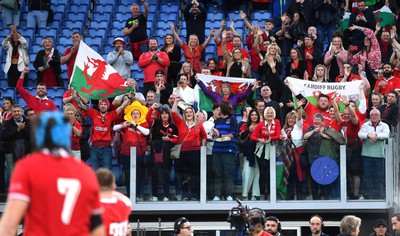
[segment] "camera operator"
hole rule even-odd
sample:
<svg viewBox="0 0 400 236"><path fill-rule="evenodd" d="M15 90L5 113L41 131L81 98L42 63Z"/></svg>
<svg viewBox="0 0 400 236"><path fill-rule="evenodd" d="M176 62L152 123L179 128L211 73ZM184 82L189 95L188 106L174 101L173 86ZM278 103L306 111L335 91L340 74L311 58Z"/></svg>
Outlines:
<svg viewBox="0 0 400 236"><path fill-rule="evenodd" d="M247 215L247 219L246 219L248 227L249 235L254 236L272 236L271 234L266 231L264 227L266 223L266 219L265 214L263 210L259 208L254 208L250 210L249 210Z"/></svg>

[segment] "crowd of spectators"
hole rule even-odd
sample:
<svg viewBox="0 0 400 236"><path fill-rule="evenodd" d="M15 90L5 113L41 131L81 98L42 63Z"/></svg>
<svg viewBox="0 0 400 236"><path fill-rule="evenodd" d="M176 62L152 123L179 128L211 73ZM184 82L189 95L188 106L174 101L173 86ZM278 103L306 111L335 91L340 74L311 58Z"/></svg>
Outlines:
<svg viewBox="0 0 400 236"><path fill-rule="evenodd" d="M130 192L130 147L136 147L136 199L143 202L146 184L153 187L149 191L150 200L198 200L200 196L200 146L207 146L207 193L209 200L233 200L233 189L236 173L240 168L242 184L242 199L268 200L270 187L270 148L275 145L278 161L283 162L285 191L279 191L281 199L339 199L339 178L328 184L322 184L311 177L310 168L319 157L327 156L339 165L339 144L347 144L349 199L384 199L384 142L399 120L397 100L400 91L399 66L400 47L396 26L381 26L364 0L358 0L356 9L352 10L348 29L344 33L337 30L340 17L339 4L336 0L311 1L307 0L291 0L285 12L275 20L265 19L264 27L251 24L245 12L238 13L250 32L245 40L234 28L235 23L222 20L218 29L209 28L205 24L206 10L198 1L194 0L182 9L187 26L186 42L179 36L176 25L171 24L162 47L156 38L148 38L146 26L149 10L145 0L131 5L132 17L128 19L121 35L129 36L129 43L119 36L112 42L116 49L108 54L107 61L134 88L134 92L91 103L99 105L90 107L90 101L72 88L68 89L63 98L64 112L72 124L72 150L76 157L86 161L95 171L100 167L111 169L113 157L122 165L128 196ZM5 68L9 87L15 87L28 106L23 117L23 109L11 99L4 100L1 137L8 144L3 156L6 160L8 175L12 172L13 164L30 150L27 144L31 118L43 112L58 109L47 96L47 87L65 86L61 77L61 64L66 64L70 82L82 35L79 31L72 34L72 46L64 52L58 52L51 38L45 38L33 64L38 74L37 95L32 95L24 89L24 78L29 72L29 58L26 53L27 43L16 27L12 25L11 33L1 44L7 52ZM314 105L285 77L291 77L320 83L362 81L357 99L345 97L339 98L321 94L316 97L318 104ZM219 91L210 91L196 74L203 74L248 79L250 85L244 93L235 95L229 83L222 83ZM200 108L195 93L195 85L214 101L214 107L208 113ZM143 88L138 88L136 78L129 78L133 62L143 69ZM217 46L216 58L205 58L204 51L212 39ZM28 14L38 16L38 27L42 27L41 19L45 17L38 3ZM180 159L170 159L171 148L181 144ZM170 177L174 169L175 196L170 193ZM243 105L240 116L234 110ZM142 4L144 11L139 11ZM162 184L162 191L157 190Z"/></svg>

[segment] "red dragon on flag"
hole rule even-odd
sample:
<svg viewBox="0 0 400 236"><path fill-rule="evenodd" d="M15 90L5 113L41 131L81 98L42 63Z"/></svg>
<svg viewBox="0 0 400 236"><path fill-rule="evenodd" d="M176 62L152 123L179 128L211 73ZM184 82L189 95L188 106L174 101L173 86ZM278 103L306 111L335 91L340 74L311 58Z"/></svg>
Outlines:
<svg viewBox="0 0 400 236"><path fill-rule="evenodd" d="M78 93L87 98L99 100L112 97L132 91L133 87L129 85L123 77L96 52L82 41L81 41L75 63L71 81L71 85Z"/></svg>

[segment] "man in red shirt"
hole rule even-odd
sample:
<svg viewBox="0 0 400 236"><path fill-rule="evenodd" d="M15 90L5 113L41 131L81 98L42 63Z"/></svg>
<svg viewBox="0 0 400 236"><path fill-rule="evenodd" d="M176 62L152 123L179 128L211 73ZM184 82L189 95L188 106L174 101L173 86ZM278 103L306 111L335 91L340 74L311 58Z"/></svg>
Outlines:
<svg viewBox="0 0 400 236"><path fill-rule="evenodd" d="M64 53L60 60L61 64L67 64L68 80L70 82L74 66L80 43L80 42L82 39L82 35L78 32L73 32L72 36L72 40L73 46L68 48Z"/></svg>
<svg viewBox="0 0 400 236"><path fill-rule="evenodd" d="M128 224L129 224L129 216L131 212L132 207L130 199L120 193L115 191L116 188L115 177L111 171L107 169L100 168L96 173L100 186L100 202L103 209L104 210L102 216L107 236L123 236L130 235Z"/></svg>
<svg viewBox="0 0 400 236"><path fill-rule="evenodd" d="M91 138L90 160L89 163L95 171L102 165L104 168L111 169L112 163L112 150L111 143L112 139L111 135L112 125L114 121L118 121L120 119L125 107L131 103L131 99L126 100L115 110L109 112L110 104L108 100L100 100L98 105L99 111L92 108L88 108L87 106L83 104L79 97L77 96L76 91L73 91L73 95L74 99L80 108L84 110L87 116L91 118L93 122L91 133L92 133Z"/></svg>
<svg viewBox="0 0 400 236"><path fill-rule="evenodd" d="M375 86L373 91L376 91L385 96L392 90L396 90L398 93L400 90L400 79L397 77L393 76L393 68L391 64L386 62L383 66L383 77L377 79Z"/></svg>
<svg viewBox="0 0 400 236"><path fill-rule="evenodd" d="M68 90L64 93L62 101L63 101L63 105L67 104L68 103L72 104L76 109L79 109L78 105L76 103L73 98L72 93L73 88L68 85ZM89 99L88 99L84 97L79 94L77 94L85 105L89 103Z"/></svg>
<svg viewBox="0 0 400 236"><path fill-rule="evenodd" d="M34 96L25 90L23 86L25 74L29 73L30 69L25 67L21 74L16 86L17 92L19 93L26 103L28 107L33 108L36 114L38 114L43 111L52 111L57 110L57 108L53 101L49 100L46 95L47 95L47 89L45 84L41 83L40 82L37 86L36 92L37 90L37 96Z"/></svg>
<svg viewBox="0 0 400 236"><path fill-rule="evenodd" d="M318 97L318 102L317 106L314 105L308 102L308 100L299 92L295 86L286 79L285 83L291 91L296 98L300 101L301 100L306 102L302 105L302 106L307 115L307 119L306 120L309 124L313 124L313 118L314 114L319 113L323 115L324 117L324 124L325 126L329 126L331 119L328 109L329 109L329 97L326 95L321 93Z"/></svg>
<svg viewBox="0 0 400 236"><path fill-rule="evenodd" d="M0 236L15 235L20 222L24 217L24 234L29 235L94 235L99 236L104 234L101 216L102 211L99 199L99 186L94 173L88 166L70 155L69 150L71 142L71 127L67 118L60 112L49 112L41 114L34 129L33 143L38 151L31 154L18 161L12 176L6 206L0 222Z"/></svg>
<svg viewBox="0 0 400 236"><path fill-rule="evenodd" d="M148 91L153 86L156 81L155 72L158 70L162 70L165 74L166 68L170 65L170 61L168 55L164 52L158 50L158 40L152 37L149 41L149 51L144 53L140 55L138 62L138 67L143 68L144 76L144 96L146 96ZM167 78L165 78L165 83L167 83Z"/></svg>

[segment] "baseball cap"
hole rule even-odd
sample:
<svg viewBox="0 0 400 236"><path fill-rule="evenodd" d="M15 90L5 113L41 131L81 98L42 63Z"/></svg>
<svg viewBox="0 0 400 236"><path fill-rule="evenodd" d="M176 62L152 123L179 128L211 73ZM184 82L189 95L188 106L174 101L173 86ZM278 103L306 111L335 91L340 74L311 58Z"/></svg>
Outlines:
<svg viewBox="0 0 400 236"><path fill-rule="evenodd" d="M306 38L311 38L311 40L314 40L314 38L311 34L307 34L303 37Z"/></svg>
<svg viewBox="0 0 400 236"><path fill-rule="evenodd" d="M122 42L125 46L125 42L123 38L118 37L114 39L113 44L114 44L118 41Z"/></svg>
<svg viewBox="0 0 400 236"><path fill-rule="evenodd" d="M384 225L382 226L387 227L387 224L385 220L383 219L377 219L374 224L374 226L375 228L381 226L379 225Z"/></svg>
<svg viewBox="0 0 400 236"><path fill-rule="evenodd" d="M156 75L160 74L165 75L165 72L162 70L158 70L155 72L155 76Z"/></svg>

